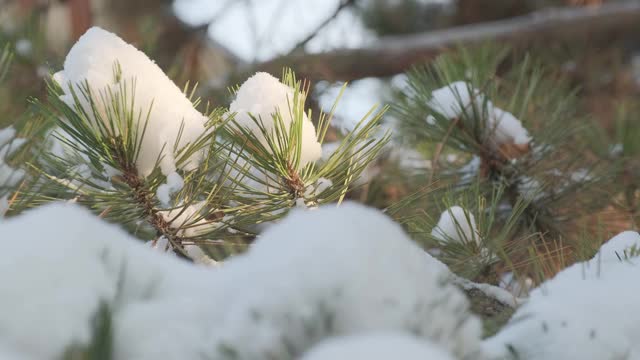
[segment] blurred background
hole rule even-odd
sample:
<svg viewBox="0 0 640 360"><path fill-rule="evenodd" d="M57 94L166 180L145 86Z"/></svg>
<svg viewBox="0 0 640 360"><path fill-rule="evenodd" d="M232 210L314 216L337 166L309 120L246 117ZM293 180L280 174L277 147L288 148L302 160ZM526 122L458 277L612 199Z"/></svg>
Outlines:
<svg viewBox="0 0 640 360"><path fill-rule="evenodd" d="M395 87L402 87L403 77L394 76L455 46L497 40L511 46L523 48L547 58L549 63L563 70L582 91L585 106L605 123L611 118L612 101L636 95L640 88L640 12L636 1L594 0L173 0L1 0L0 5L0 29L3 42L13 44L21 69L12 77L17 83L14 89L36 96L43 88L41 77L60 68L65 54L78 37L90 26L97 25L109 30L146 52L180 85L188 81L200 83L200 95L218 104L228 101L227 87L242 81L250 73L263 69L279 76L283 66L289 66L314 84L314 106L325 107L331 104L341 82L350 81L350 88L340 107L338 117L347 127L375 103L389 101ZM18 114L25 105L22 94L3 94L3 112Z"/></svg>

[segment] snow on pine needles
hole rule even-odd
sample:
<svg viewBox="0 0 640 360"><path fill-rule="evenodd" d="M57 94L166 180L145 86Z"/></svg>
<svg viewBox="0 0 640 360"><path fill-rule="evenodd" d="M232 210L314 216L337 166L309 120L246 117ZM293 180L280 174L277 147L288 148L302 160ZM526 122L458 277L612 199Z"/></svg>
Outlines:
<svg viewBox="0 0 640 360"><path fill-rule="evenodd" d="M158 160L163 174L168 175L180 167L188 170L197 167L203 155L199 152L194 154L182 164L178 164L172 150L176 146L179 150L203 136L208 118L196 110L191 102L183 93L164 73L158 66L143 53L114 34L94 26L86 32L69 51L64 63L64 69L53 76L54 80L62 87L64 93L60 98L73 110L79 104L77 111L86 113L92 122L100 121L104 122L103 126L111 127L110 119L117 111L109 104L120 96L135 99L132 109L128 109L134 117L134 129L142 139L136 163L139 173L145 176L153 171ZM121 131L122 124L116 125L116 129L108 129L116 134ZM150 136L141 136L143 132Z"/></svg>

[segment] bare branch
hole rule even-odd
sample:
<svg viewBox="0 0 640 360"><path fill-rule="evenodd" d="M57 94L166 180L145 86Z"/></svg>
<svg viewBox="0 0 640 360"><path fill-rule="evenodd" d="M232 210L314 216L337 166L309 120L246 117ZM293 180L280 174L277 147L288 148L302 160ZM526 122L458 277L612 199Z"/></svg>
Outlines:
<svg viewBox="0 0 640 360"><path fill-rule="evenodd" d="M444 30L401 36L385 37L368 47L353 49L343 49L317 54L293 54L251 66L242 72L265 71L278 75L285 66L293 68L299 75L312 80L352 80L367 77L390 76L404 71L414 64L431 59L449 48L459 45L469 45L482 43L490 40L521 43L527 40L554 39L568 39L584 37L597 32L626 29L638 25L640 21L640 1L632 1L616 2L596 7L566 8L549 9L505 20L464 26Z"/></svg>
<svg viewBox="0 0 640 360"><path fill-rule="evenodd" d="M294 46L290 54L295 52L304 48L305 45L315 37L318 33L320 31L338 16L341 11L346 8L354 4L356 0L342 0L333 13L329 16L323 21L312 31L303 39Z"/></svg>

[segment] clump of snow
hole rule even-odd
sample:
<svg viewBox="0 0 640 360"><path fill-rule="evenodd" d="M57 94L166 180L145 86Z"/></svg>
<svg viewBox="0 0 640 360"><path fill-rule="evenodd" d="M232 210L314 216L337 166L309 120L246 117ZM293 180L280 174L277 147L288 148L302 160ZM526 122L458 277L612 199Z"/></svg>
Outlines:
<svg viewBox="0 0 640 360"><path fill-rule="evenodd" d="M129 109L135 114L143 114L138 118L137 129L142 134L147 113L151 110L136 165L140 173L145 176L151 173L158 159L163 174L168 175L176 170L176 160L172 151L175 144L182 148L198 139L205 131L206 117L196 110L184 94L164 73L160 68L143 53L125 42L116 35L97 27L93 27L84 34L69 51L64 63L64 69L53 76L65 92L60 98L71 107L76 107L71 92L73 88L78 95L87 81L92 93L92 99L96 104L99 114L105 117L108 105L101 99L101 95L110 93L117 97L125 88L128 92L135 81L135 91L126 95L135 99L134 109ZM180 167L186 170L194 169L202 159L202 152L197 152ZM81 106L91 115L91 108L87 99L80 99ZM115 76L114 70L117 64L121 69L121 77Z"/></svg>
<svg viewBox="0 0 640 360"><path fill-rule="evenodd" d="M518 119L511 113L494 106L489 107L490 115L488 123L489 128L492 133L494 141L498 144L509 144L524 145L529 144L531 138L519 119Z"/></svg>
<svg viewBox="0 0 640 360"><path fill-rule="evenodd" d="M453 206L442 212L442 213L437 224L432 230L431 235L436 239L445 242L452 241L462 243L471 243L475 242L477 245L481 245L482 240L479 234L475 220L475 217L471 213L459 206Z"/></svg>
<svg viewBox="0 0 640 360"><path fill-rule="evenodd" d="M56 203L39 208L0 223L1 239L12 239L3 244L5 251L0 258L0 273L2 284L0 291L0 330L2 337L1 347L26 358L47 359L59 358L70 344L81 346L88 344L92 336L92 320L101 305L107 304L114 315L115 353L119 354L143 338L153 338L159 342L164 333L181 336L172 329L173 323L183 323L182 317L186 311L198 313L204 322L203 306L187 310L177 306L183 297L197 295L207 299L214 292L209 285L196 279L206 278L208 273L176 259L153 252L116 227L107 223L74 204L68 203ZM127 324L134 320L143 320L144 315L135 311L158 302L173 304L158 310L154 317L163 322L162 326L146 321L138 324L139 334L126 333ZM194 321L191 325L196 333L190 343L205 342L204 334L199 334L198 322ZM197 355L196 351L182 354L187 358ZM125 333L129 338L119 336Z"/></svg>
<svg viewBox="0 0 640 360"><path fill-rule="evenodd" d="M487 131L495 145L499 146L505 144L527 145L532 140L527 131L522 125L521 121L512 114L493 105L479 90L474 88L471 84L463 81L457 81L438 89L432 91L432 97L428 104L431 109L448 119L454 119L473 112L475 108L482 112L486 119ZM436 121L435 117L428 115L426 122L430 125L435 125Z"/></svg>
<svg viewBox="0 0 640 360"><path fill-rule="evenodd" d="M640 272L640 264L636 257L619 261L615 253L640 243L640 236L634 232L625 232L608 241L595 257L589 261L574 264L533 290L527 303L517 310L512 319L497 335L485 342L485 351L492 356L505 356L511 351L515 351L522 359L581 359L585 360L635 358L640 355L640 322L634 311L640 301L640 293L636 285Z"/></svg>
<svg viewBox="0 0 640 360"><path fill-rule="evenodd" d="M279 114L287 132L293 126L294 120L293 112L294 89L282 83L276 78L265 72L258 72L243 83L238 90L234 101L230 104L229 111L236 114L234 118L238 125L251 130L266 148L266 140L260 129L259 125L251 118L252 116L261 123L268 134L274 135L276 124L274 119L275 113ZM318 160L321 156L322 151L321 146L317 139L315 127L304 112L302 118L302 130L300 166ZM300 96L299 101L304 100Z"/></svg>
<svg viewBox="0 0 640 360"><path fill-rule="evenodd" d="M221 264L210 257L197 245L185 245L184 247L187 254L194 262L196 264L215 267Z"/></svg>
<svg viewBox="0 0 640 360"><path fill-rule="evenodd" d="M222 288L232 289L220 303L229 304L220 321L220 329L214 337L221 352L232 349L240 359L293 357L325 337L375 331L398 331L411 332L436 343L459 356L474 356L481 331L478 320L468 313L468 303L461 291L446 281L450 275L445 266L425 253L407 237L399 226L377 211L354 204L345 204L339 208L322 207L315 211L294 211L281 222L267 229L245 256L232 258L219 269L221 276L230 283Z"/></svg>
<svg viewBox="0 0 640 360"><path fill-rule="evenodd" d="M451 119L457 118L472 110L474 102L477 107L481 107L485 97L476 89L468 83L463 81L457 81L446 86L432 91L432 97L428 104L433 110L439 113L446 118Z"/></svg>
<svg viewBox="0 0 640 360"><path fill-rule="evenodd" d="M421 339L402 333L373 333L375 334L356 335L333 338L327 340L314 347L306 354L302 358L302 360L351 360L355 359L378 360L400 359L405 360L452 360L455 358L445 350L432 342Z"/></svg>
<svg viewBox="0 0 640 360"><path fill-rule="evenodd" d="M168 174L166 179L166 183L160 185L157 189L156 194L162 205L166 207L169 206L171 200L170 196L176 192L181 190L184 185L184 180L177 172L173 172Z"/></svg>

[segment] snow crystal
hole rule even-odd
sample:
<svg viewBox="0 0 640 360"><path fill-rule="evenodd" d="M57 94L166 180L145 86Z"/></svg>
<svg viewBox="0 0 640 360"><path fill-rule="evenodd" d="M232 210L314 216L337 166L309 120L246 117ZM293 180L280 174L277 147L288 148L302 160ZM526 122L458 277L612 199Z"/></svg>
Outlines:
<svg viewBox="0 0 640 360"><path fill-rule="evenodd" d="M464 295L454 286L446 282L450 274L442 264L425 253L407 237L399 226L376 210L348 203L338 207L322 207L312 212L294 210L281 222L270 227L257 241L246 255L232 258L219 269L220 275L228 282L224 298L215 303L227 305L219 311L223 315L215 342L221 350L231 349L241 358L279 358L299 353L326 336L377 331L410 331L438 344L456 354L472 356L477 349L480 328L478 320L467 312L468 304Z"/></svg>
<svg viewBox="0 0 640 360"><path fill-rule="evenodd" d="M181 190L184 185L184 180L177 172L173 172L167 175L166 183L159 186L156 192L158 198L163 205L163 206L168 207L171 199L170 196L176 192Z"/></svg>
<svg viewBox="0 0 640 360"><path fill-rule="evenodd" d="M453 356L435 344L424 339L418 339L410 335L401 333L374 333L376 334L355 335L333 338L325 341L316 346L309 352L302 357L302 360L351 360L355 359L378 360L387 360L395 358L405 360L454 360Z"/></svg>
<svg viewBox="0 0 640 360"><path fill-rule="evenodd" d="M437 239L444 242L453 241L461 243L467 243L474 242L479 245L481 244L481 240L473 214L465 210L459 206L453 206L448 209L443 211L436 226L434 228L431 233L432 236Z"/></svg>
<svg viewBox="0 0 640 360"><path fill-rule="evenodd" d="M236 114L234 119L239 125L252 131L256 136L267 148L265 139L258 126L251 116L260 121L269 134L275 132L274 114L279 113L288 132L294 121L292 116L294 95L294 89L282 83L274 77L267 73L259 72L245 81L237 91L235 100L230 104L229 111ZM322 151L320 143L318 142L314 125L305 113L302 120L302 130L300 166L320 159Z"/></svg>
<svg viewBox="0 0 640 360"><path fill-rule="evenodd" d="M640 274L640 264L637 258L619 261L615 253L632 245L640 245L640 236L634 232L625 232L608 241L592 260L572 265L544 283L538 288L533 290L527 303L517 310L512 319L498 334L485 342L485 351L492 356L505 356L511 347L521 359L579 359L586 360L634 358L640 354L640 321L634 310L640 302L640 293L635 285Z"/></svg>
<svg viewBox="0 0 640 360"><path fill-rule="evenodd" d="M206 117L196 110L184 94L163 72L160 68L143 53L125 42L116 35L94 26L84 34L69 51L64 63L64 69L54 75L54 79L62 86L64 93L60 98L70 106L74 108L74 101L71 94L72 87L79 95L86 80L91 89L93 99L97 104L99 113L105 114L107 105L100 98L100 94L109 91L118 95L124 85L130 92L130 86L135 82L135 93L127 95L135 98L133 114L146 114L151 110L136 165L140 173L145 176L150 174L159 158L161 171L166 175L176 170L176 160L171 150L176 143L181 148L198 139L205 131ZM186 170L194 169L202 158L202 152L194 154L182 167ZM121 68L121 78L114 77L114 68L117 64ZM141 133L147 116L143 115L137 127ZM90 112L88 103L84 98L81 102L84 109Z"/></svg>

